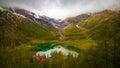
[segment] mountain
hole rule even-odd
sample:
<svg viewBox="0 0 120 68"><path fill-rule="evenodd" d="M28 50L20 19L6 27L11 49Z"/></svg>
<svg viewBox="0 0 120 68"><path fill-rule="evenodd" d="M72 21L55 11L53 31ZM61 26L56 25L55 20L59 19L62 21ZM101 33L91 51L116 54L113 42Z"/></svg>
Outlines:
<svg viewBox="0 0 120 68"><path fill-rule="evenodd" d="M98 36L98 35L103 34L104 37L106 33L106 37L109 37L107 36L111 35L111 37L116 35L117 36L116 34L120 34L119 31L120 21L119 17L120 19L120 11L116 10L118 11L107 10L103 10L105 11L98 12L94 14L89 18L88 19L78 23L77 26L81 28L85 28L83 29L87 30L87 34L92 36L93 37L94 35L94 39L95 37L99 37ZM101 37L99 36L100 38L103 38ZM113 33L116 32L118 33ZM97 39L99 38L96 38Z"/></svg>
<svg viewBox="0 0 120 68"><path fill-rule="evenodd" d="M64 20L63 21L63 22L76 24L77 23L84 20L88 19L91 15L91 13L87 13L89 14L82 14L72 17L67 18Z"/></svg>
<svg viewBox="0 0 120 68"><path fill-rule="evenodd" d="M63 32L64 38L64 39L68 40L72 39L72 40L85 39L86 38L85 35L84 35L82 30L74 24L69 24L68 26L64 27L63 31L65 32Z"/></svg>
<svg viewBox="0 0 120 68"><path fill-rule="evenodd" d="M74 23L75 24L81 21L85 20L91 16L92 14L91 13L85 14L81 14L74 17L70 17L63 20L58 19L60 20L56 20L56 19L45 16L41 16L36 14L35 13L24 9L18 8L10 8L4 7L7 9L18 14L22 15L31 20L40 24L51 26L53 26L58 29L59 29L63 28L71 23Z"/></svg>
<svg viewBox="0 0 120 68"><path fill-rule="evenodd" d="M82 26L89 29L94 27L104 21L106 21L110 20L111 17L116 17L116 15L119 15L119 11L105 10L103 11L92 14L92 16L91 17L87 19L82 21L82 23L80 20L79 25L80 26Z"/></svg>
<svg viewBox="0 0 120 68"><path fill-rule="evenodd" d="M41 25L36 22L33 21L27 18L26 17L15 12L13 12L7 9L4 9L0 10L0 44L5 46L12 45L18 45L33 39L49 40L51 40L58 39L59 37L58 32L57 34L58 30L54 27L52 26L42 25L41 23Z"/></svg>
<svg viewBox="0 0 120 68"><path fill-rule="evenodd" d="M2 8L0 6L0 59L1 63L0 64L0 68L38 68L42 67L49 68L119 68L120 62L120 11L106 10L99 12L94 13L89 16L85 15L85 19L83 14L82 18L78 16L79 17L74 17L69 20L71 21L65 21L57 20L44 16L40 16L28 11L24 10L19 10L19 12L12 9L8 9Z"/></svg>
<svg viewBox="0 0 120 68"><path fill-rule="evenodd" d="M24 16L29 19L31 19L31 20L39 23L42 24L50 26L54 26L54 27L59 29L60 28L64 27L64 24L61 23L64 23L60 20L57 20L46 16L42 16L38 15L33 12L23 9L19 8L6 8L8 9L19 14Z"/></svg>
<svg viewBox="0 0 120 68"><path fill-rule="evenodd" d="M105 30L105 29L112 30L111 28L114 28L115 29L115 28L119 28L119 26L118 26L120 22L119 18L120 18L120 11L105 10L100 12L96 12L96 13L94 13L89 16L89 15L86 17L86 19L80 20L78 22L77 19L79 19L79 18L73 17L73 20L75 20L75 22L73 21L71 22L72 24L69 23L66 27L63 28L63 36L64 36L64 39L67 39L68 40L68 39L75 39L76 40L76 39L86 39L86 38L91 38L91 36L95 36L98 35L98 33L103 33L103 31L100 30ZM116 31L117 29L112 31L109 31L109 34L112 34L113 33L113 31ZM74 23L76 23L75 25ZM77 21L77 24L76 21ZM96 39L98 39L96 38ZM84 15L84 14L83 15ZM86 16L86 15L85 15ZM71 19L72 19L72 18ZM73 22L73 23L72 22ZM119 33L119 32L118 32ZM115 34L116 35L116 34Z"/></svg>
<svg viewBox="0 0 120 68"><path fill-rule="evenodd" d="M70 17L63 20L62 21L64 26L61 30L60 33L61 31L60 36L61 34L61 39L67 40L74 39L74 40L83 39L87 38L87 36L84 31L84 30L78 27L78 25L75 25L78 23L89 18L92 14L88 13L90 14L82 14L74 17Z"/></svg>

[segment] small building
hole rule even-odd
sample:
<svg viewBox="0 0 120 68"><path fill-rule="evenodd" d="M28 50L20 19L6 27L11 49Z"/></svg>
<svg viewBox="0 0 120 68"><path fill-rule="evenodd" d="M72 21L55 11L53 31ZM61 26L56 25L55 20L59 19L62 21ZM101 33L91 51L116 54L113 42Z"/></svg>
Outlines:
<svg viewBox="0 0 120 68"><path fill-rule="evenodd" d="M43 56L38 55L37 58L41 60L46 59L46 55L41 55Z"/></svg>

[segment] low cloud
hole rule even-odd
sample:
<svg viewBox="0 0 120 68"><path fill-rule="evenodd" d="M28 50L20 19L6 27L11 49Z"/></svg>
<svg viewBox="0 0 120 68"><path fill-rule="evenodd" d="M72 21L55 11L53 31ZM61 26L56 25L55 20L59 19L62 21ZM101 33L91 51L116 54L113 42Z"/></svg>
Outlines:
<svg viewBox="0 0 120 68"><path fill-rule="evenodd" d="M109 9L120 8L120 0L0 0L0 6L16 7L18 7L26 9L34 12L41 15L45 15L53 18L61 19L71 16L83 13L92 12L96 12L101 11L107 9Z"/></svg>

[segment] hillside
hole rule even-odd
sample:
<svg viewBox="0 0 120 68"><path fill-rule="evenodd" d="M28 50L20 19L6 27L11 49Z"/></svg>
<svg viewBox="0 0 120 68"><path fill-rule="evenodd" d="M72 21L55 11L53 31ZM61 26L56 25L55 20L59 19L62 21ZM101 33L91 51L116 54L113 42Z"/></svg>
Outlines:
<svg viewBox="0 0 120 68"><path fill-rule="evenodd" d="M120 14L119 11L105 10L103 11L92 14L90 18L87 19L82 21L81 23L81 20L78 24L78 25L86 28L89 29L93 28L97 25L102 23L102 22L111 20L112 17L120 16L118 15Z"/></svg>
<svg viewBox="0 0 120 68"><path fill-rule="evenodd" d="M64 31L64 33L63 34L66 40L71 40L72 38L72 40L85 39L86 38L82 32L82 30L78 28L75 24L70 24L63 29Z"/></svg>
<svg viewBox="0 0 120 68"><path fill-rule="evenodd" d="M88 65L86 64L85 64L84 68L88 68L91 66L91 68L97 68L95 67L100 68L98 67L103 68L115 68L119 67L120 61L120 57L119 53L120 49L120 42L119 44L120 38L120 11L104 10L105 11L98 12L93 14L92 16L85 20L81 21L75 25L77 26L77 27L84 31L87 36L88 34L88 37L93 39L96 43L96 46L95 46L90 49L85 53L84 58L83 64L86 63L91 64L89 65L87 66L89 67L85 67ZM93 67L92 65L93 63Z"/></svg>
<svg viewBox="0 0 120 68"><path fill-rule="evenodd" d="M91 13L87 13L85 14L81 14L76 16L70 17L67 18L62 21L65 22L66 22L75 24L84 20L88 19L91 15Z"/></svg>
<svg viewBox="0 0 120 68"><path fill-rule="evenodd" d="M5 7L5 9L7 9L18 14L22 15L31 20L40 24L49 26L53 26L58 29L64 27L65 25L66 24L62 24L64 23L59 19L60 20L52 18L51 18L47 16L42 16L35 13L31 11L25 9L19 8L15 7L17 8L9 8Z"/></svg>
<svg viewBox="0 0 120 68"><path fill-rule="evenodd" d="M0 68L119 68L120 62L120 15L120 11L105 10L91 14L84 14L73 17L68 18L62 21L54 19L44 16L40 16L33 13L32 12L21 9L9 9L1 8L0 6L0 62Z"/></svg>
<svg viewBox="0 0 120 68"><path fill-rule="evenodd" d="M120 16L120 12L118 11L105 10L101 12L99 12L94 14L89 18L88 19L78 23L78 25L77 23L78 27L85 28L83 29L87 30L87 34L93 36L95 36L102 32L103 33L105 33L101 30L107 30L107 32L110 32L106 35L109 36L111 34L111 36L114 35L113 36L116 34L112 34L112 33L116 31L116 29L120 28L119 27L120 19L119 21ZM118 31L120 30L117 30Z"/></svg>
<svg viewBox="0 0 120 68"><path fill-rule="evenodd" d="M3 9L4 10L0 10L0 44L2 45L6 45L4 46L9 45L17 45L29 40L35 39L50 40L58 39L59 36L57 32L57 29L56 29L52 26L41 25L31 20L30 20L23 16L19 14L15 13L13 13L13 12L9 10Z"/></svg>

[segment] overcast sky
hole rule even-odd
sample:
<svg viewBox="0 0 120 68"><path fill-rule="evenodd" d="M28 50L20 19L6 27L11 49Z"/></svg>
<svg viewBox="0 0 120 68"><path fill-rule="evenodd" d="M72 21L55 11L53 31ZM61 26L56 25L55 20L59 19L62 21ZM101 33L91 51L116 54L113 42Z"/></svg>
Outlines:
<svg viewBox="0 0 120 68"><path fill-rule="evenodd" d="M101 11L107 9L109 9L120 8L120 0L0 0L0 5L2 6L17 7L23 8L34 12L40 15L43 15L58 19L62 19L70 16L74 16L82 13L93 12Z"/></svg>

